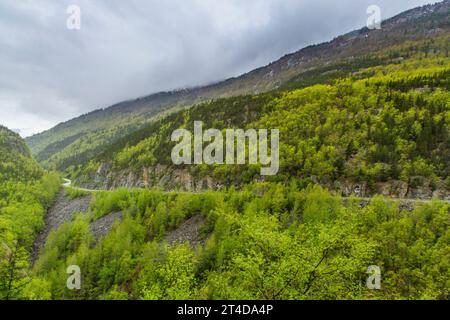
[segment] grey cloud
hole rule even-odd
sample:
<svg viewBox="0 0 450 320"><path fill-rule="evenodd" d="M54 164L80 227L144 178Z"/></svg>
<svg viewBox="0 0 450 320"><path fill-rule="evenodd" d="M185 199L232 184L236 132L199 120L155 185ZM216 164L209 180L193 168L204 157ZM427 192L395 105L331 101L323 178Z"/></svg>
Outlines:
<svg viewBox="0 0 450 320"><path fill-rule="evenodd" d="M173 0L158 1L130 0L65 0L61 1L41 0L26 1L2 0L0 4L0 123L22 130L24 135L46 129L59 122L100 107L105 107L119 101L160 91L205 84L235 76L275 60L285 54L299 49L307 45L329 40L338 35L364 25L367 19L366 8L372 4L380 5L384 19L407 9L431 2L426 0L344 0L340 1L310 0ZM82 29L75 31L66 29L66 9L69 4L79 5L82 12Z"/></svg>

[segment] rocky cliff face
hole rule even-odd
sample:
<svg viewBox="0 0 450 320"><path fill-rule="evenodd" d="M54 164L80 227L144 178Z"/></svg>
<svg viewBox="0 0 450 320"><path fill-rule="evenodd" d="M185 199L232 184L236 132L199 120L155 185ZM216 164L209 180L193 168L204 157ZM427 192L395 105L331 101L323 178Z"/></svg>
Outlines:
<svg viewBox="0 0 450 320"><path fill-rule="evenodd" d="M179 169L164 165L157 165L153 167L147 167L143 168L141 173L137 174L129 170L124 170L117 172L113 171L111 164L105 163L100 166L95 174L91 176L90 182L86 183L75 180L76 184L87 188L107 190L112 190L123 187L128 188L154 188L161 189L165 191L175 191L198 192L208 190L218 191L224 187L220 182L209 176L198 177L190 172L189 169ZM381 182L370 186L366 183L357 183L347 180L324 184L323 186L339 195L344 197L355 196L364 198L373 196L379 194L388 197L403 199L419 199L428 200L434 198L450 201L450 191L446 189L444 185L440 183L434 185L429 181L421 177L415 177L410 184L403 181L395 180L385 182ZM235 186L239 189L239 184Z"/></svg>
<svg viewBox="0 0 450 320"><path fill-rule="evenodd" d="M373 186L370 186L366 183L356 183L349 181L337 181L332 185L327 185L326 187L345 197L353 195L360 197L371 197L378 194L388 197L402 199L416 199L429 200L435 198L450 201L450 191L446 190L445 186L441 183L439 183L435 186L429 181L420 177L415 178L422 180L422 184L409 184L403 181L393 180L386 182L380 182Z"/></svg>
<svg viewBox="0 0 450 320"><path fill-rule="evenodd" d="M143 168L141 173L138 174L129 170L122 170L117 172L113 171L111 165L107 163L101 165L95 174L90 177L90 181L86 183L79 180L75 180L75 184L88 188L97 189L111 190L123 187L130 188L157 188L166 191L172 191L177 190L181 191L196 192L207 190L218 190L222 188L221 184L208 176L200 178L196 177L187 169L177 169L164 165L159 165L152 167Z"/></svg>

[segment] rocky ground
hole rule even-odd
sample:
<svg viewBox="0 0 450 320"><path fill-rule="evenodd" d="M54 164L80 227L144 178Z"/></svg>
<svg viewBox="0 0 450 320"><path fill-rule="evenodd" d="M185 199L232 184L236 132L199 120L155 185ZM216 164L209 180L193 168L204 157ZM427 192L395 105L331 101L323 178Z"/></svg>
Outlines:
<svg viewBox="0 0 450 320"><path fill-rule="evenodd" d="M45 219L45 226L36 239L33 252L31 259L32 263L34 264L46 242L51 231L59 228L64 222L72 220L77 213L88 213L91 200L92 195L87 196L75 199L71 199L65 195L65 191L61 191L58 195L53 206L48 212ZM177 229L171 232L165 237L164 241L171 245L188 242L191 246L204 245L204 239L201 239L199 230L205 224L205 220L202 216L198 215L187 220ZM123 218L123 212L115 212L94 221L90 224L90 229L97 241L106 235L112 228L115 222Z"/></svg>
<svg viewBox="0 0 450 320"><path fill-rule="evenodd" d="M112 213L101 218L95 221L90 224L90 229L97 241L99 240L107 234L112 228L115 222L119 220L122 220L123 214L122 212L115 212L117 213Z"/></svg>
<svg viewBox="0 0 450 320"><path fill-rule="evenodd" d="M181 243L180 244L187 242L193 247L195 247L198 245L204 245L205 240L200 238L200 228L205 224L205 219L201 215L197 215L185 221L180 227L173 231L168 233L164 240L170 245Z"/></svg>
<svg viewBox="0 0 450 320"><path fill-rule="evenodd" d="M77 213L87 213L89 210L89 206L91 201L92 195L87 196L75 199L71 199L65 195L65 191L61 191L58 195L53 206L48 212L45 219L45 226L36 239L31 260L33 264L37 259L40 252L44 246L51 231L59 228L64 222L72 220ZM117 220L121 220L123 216L122 212L116 212L105 216L95 221L90 224L90 229L97 241L106 235L110 231Z"/></svg>
<svg viewBox="0 0 450 320"><path fill-rule="evenodd" d="M32 256L33 264L36 260L40 251L44 246L48 236L52 230L59 228L64 222L72 220L75 214L80 213L85 213L88 211L91 199L91 195L75 199L71 199L66 196L64 191L61 191L58 195L53 206L48 212L45 219L45 226L36 239Z"/></svg>

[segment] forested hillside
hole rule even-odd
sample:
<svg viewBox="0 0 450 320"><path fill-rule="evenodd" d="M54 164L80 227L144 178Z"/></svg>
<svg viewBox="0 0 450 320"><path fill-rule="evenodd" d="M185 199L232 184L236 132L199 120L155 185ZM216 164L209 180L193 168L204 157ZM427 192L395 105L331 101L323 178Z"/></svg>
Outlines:
<svg viewBox="0 0 450 320"><path fill-rule="evenodd" d="M412 211L404 210L394 203L378 197L362 209L359 199L348 200L346 205L319 187L309 187L300 191L294 181L288 186L271 183L249 185L239 192L232 190L199 194L180 194L146 190L120 190L113 192L96 193L89 214L81 214L51 234L34 270L41 296L54 299L318 299L450 299L450 233L449 224L450 204L438 201L419 205ZM110 232L99 240L95 240L90 227L90 223L115 212L123 212L123 219L117 221ZM70 265L78 265L82 273L81 290L69 290L66 286L66 268ZM366 284L370 264L381 268L382 290L369 290Z"/></svg>
<svg viewBox="0 0 450 320"><path fill-rule="evenodd" d="M268 65L233 79L203 87L160 93L120 103L109 108L98 110L61 124L50 130L28 138L27 141L34 155L45 167L62 170L70 166L86 162L94 156L106 150L120 139L146 125L174 111L213 99L268 92L282 88L294 89L343 77L358 69L388 63L392 60L383 56L393 45L410 43L415 46L414 42L427 40L423 52L432 51L434 39L448 32L450 28L450 2L447 0L440 3L410 10L383 22L382 30L371 30L364 28L336 38L329 42L318 45L313 45L288 55ZM441 49L448 54L448 46Z"/></svg>
<svg viewBox="0 0 450 320"><path fill-rule="evenodd" d="M240 77L206 87L162 93L126 102L82 116L28 139L29 148L17 134L0 126L0 299L127 299L148 300L171 299L340 299L450 299L450 0L438 4L410 10L384 22L381 30L361 29L320 45L309 47ZM237 165L174 165L171 158L173 131L182 128L193 131L194 121L202 121L204 129L280 129L280 169L275 176L261 176L261 164ZM77 266L80 271L80 288L68 287L68 266ZM380 269L381 286L375 290L367 285L371 265ZM54 168L70 180L61 192L61 175L45 171Z"/></svg>
<svg viewBox="0 0 450 320"><path fill-rule="evenodd" d="M38 232L43 227L46 209L51 205L54 197L60 186L60 179L58 175L45 173L31 157L29 149L19 135L0 125L0 299L13 299L30 297L39 292L39 288L33 280L30 269L30 256L32 251L34 239Z"/></svg>
<svg viewBox="0 0 450 320"><path fill-rule="evenodd" d="M412 210L378 196L361 207L361 199L351 198L343 201L317 186L302 187L294 178L288 185L277 183L263 183L247 184L240 192L232 188L218 192L192 193L169 193L146 189L95 193L87 213L81 213L51 232L34 266L30 264L30 253L37 230L42 229L44 211L50 204L60 182L58 176L45 174L37 168L37 176L23 177L25 182L3 179L0 187L4 196L0 206L0 291L2 299L449 299L450 244L449 223L450 205L444 202L416 203ZM17 135L2 128L1 148L13 157L28 152ZM67 288L67 266L78 265L82 275L80 291ZM369 290L366 285L370 265L381 267L382 290ZM106 217L118 217L109 232L96 238L91 227ZM67 194L74 199L86 193L67 190ZM24 158L31 166L36 165L32 159Z"/></svg>
<svg viewBox="0 0 450 320"><path fill-rule="evenodd" d="M171 151L175 144L171 139L171 133L179 127L193 131L193 121L203 121L204 127L223 130L227 128L272 128L280 130L280 171L275 177L263 178L268 181L285 182L294 177L304 185L314 182L345 195L352 192L353 186L359 186L363 195L384 194L399 197L422 198L449 198L450 147L449 118L450 104L450 58L445 50L449 44L449 36L445 34L431 41L417 42L392 47L387 52L367 58L384 62L377 66L360 69L358 64L348 68L355 71L345 77L325 79L323 75L311 75L309 82L320 81L324 83L294 90L279 90L258 95L221 99L175 113L125 137L84 165L68 167L68 171L77 183L104 189L126 186L142 186L146 183L170 190L192 190L204 189L201 184L213 189L233 186L238 187L261 178L259 165L226 166L222 165L172 166Z"/></svg>
<svg viewBox="0 0 450 320"><path fill-rule="evenodd" d="M4 182L9 181L25 182L30 179L36 179L40 177L43 172L39 165L35 161L31 159L31 154L28 147L20 136L4 127L0 125L0 181Z"/></svg>

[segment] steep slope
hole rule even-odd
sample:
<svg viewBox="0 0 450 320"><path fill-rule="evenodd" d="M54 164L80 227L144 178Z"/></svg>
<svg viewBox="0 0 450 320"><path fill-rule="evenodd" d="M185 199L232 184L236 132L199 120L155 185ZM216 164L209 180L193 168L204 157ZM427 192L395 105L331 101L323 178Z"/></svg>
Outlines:
<svg viewBox="0 0 450 320"><path fill-rule="evenodd" d="M45 173L35 160L31 158L30 152L24 141L15 133L0 125L0 299L23 298L22 292L30 282L29 270L30 266L30 257L35 236L43 225L45 212L50 205L57 191L60 187L60 180L58 175Z"/></svg>
<svg viewBox="0 0 450 320"><path fill-rule="evenodd" d="M0 126L0 182L4 182L12 180L17 181L25 181L39 178L42 176L43 172L37 163L31 157L30 151L24 140L17 134L2 126Z"/></svg>
<svg viewBox="0 0 450 320"><path fill-rule="evenodd" d="M109 233L96 242L92 234L92 224L81 215L53 233L38 260L34 269L38 280L35 291L49 299L79 299L184 300L272 299L325 300L448 299L450 292L448 283L450 250L449 242L450 204L437 201L416 206L413 211L403 210L394 203L379 196L362 208L357 201L350 201L345 207L340 200L318 187L298 190L295 184L288 186L265 183L247 186L241 191L232 190L197 194L167 193L154 190L123 190L97 193L91 204L92 215L107 218L110 212L123 210L123 219L115 224ZM75 263L83 270L81 290L69 290L66 285L66 267ZM381 266L383 273L381 290L370 290L365 287L368 265Z"/></svg>
<svg viewBox="0 0 450 320"><path fill-rule="evenodd" d="M442 53L442 48L448 44L449 35L435 39L434 47L435 53L422 53L422 45L416 42L417 50L409 50L410 58L396 59L387 65L360 69L332 84L321 84L302 89L223 99L200 105L174 114L125 137L86 164L70 170L76 184L86 185L92 188L103 188L158 186L168 190L178 189L191 191L209 188L215 189L233 186L238 187L256 180L263 180L286 182L293 178L305 185L312 182L323 185L344 195L348 195L357 190L360 196L367 196L379 193L397 197L426 198L437 197L450 199L450 130L450 58ZM171 151L176 144L170 140L172 132L179 128L185 128L193 132L193 121L202 121L205 128L271 128L280 130L280 170L276 176L265 178L260 175L260 165L214 165L176 166L172 164ZM405 48L399 47L397 52L402 52Z"/></svg>
<svg viewBox="0 0 450 320"><path fill-rule="evenodd" d="M107 109L98 110L57 126L50 130L27 139L33 153L45 166L64 170L71 166L85 162L107 149L121 138L141 128L150 122L157 120L171 112L205 101L213 99L266 92L276 89L288 89L299 88L317 83L326 82L347 75L355 65L366 67L382 64L393 57L366 57L385 50L393 45L429 39L431 45L434 37L448 32L450 25L449 17L450 1L447 0L438 4L414 9L406 12L384 22L381 30L369 30L365 28L337 38L330 42L315 46L311 46L293 54L288 55L269 65L246 74L220 83L204 87L160 93L141 98L120 103ZM423 50L430 50L426 45Z"/></svg>

